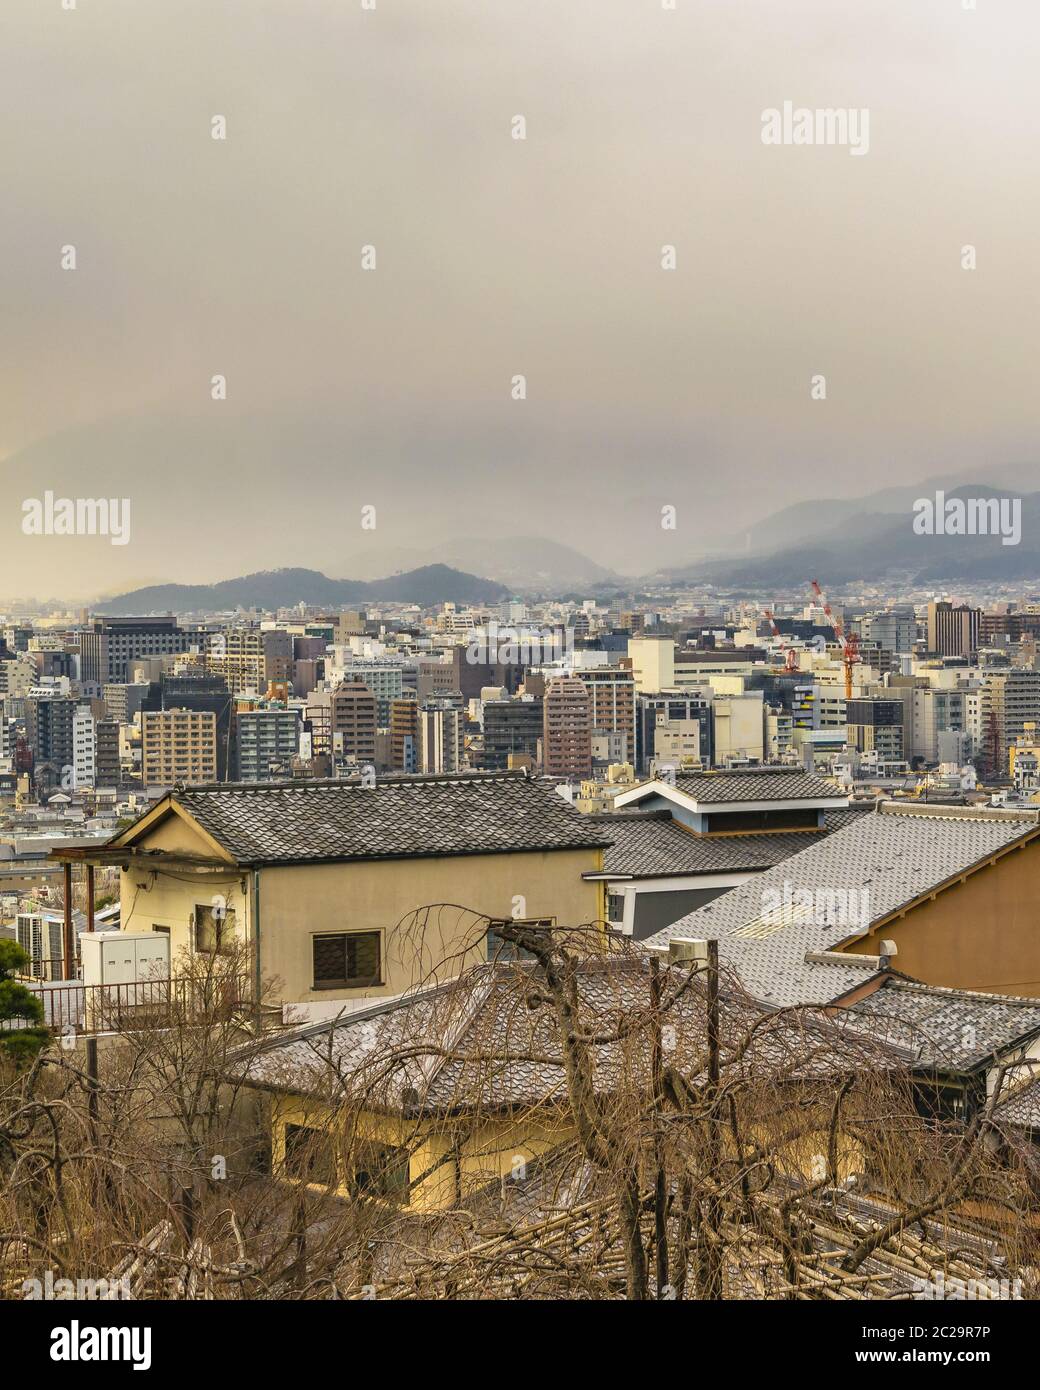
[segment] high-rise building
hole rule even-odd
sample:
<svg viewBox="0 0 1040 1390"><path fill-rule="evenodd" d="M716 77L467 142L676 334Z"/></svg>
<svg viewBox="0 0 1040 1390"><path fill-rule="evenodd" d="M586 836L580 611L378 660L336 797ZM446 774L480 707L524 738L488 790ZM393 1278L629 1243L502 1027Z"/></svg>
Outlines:
<svg viewBox="0 0 1040 1390"><path fill-rule="evenodd" d="M927 636L928 650L939 655L952 656L969 656L978 650L981 614L981 610L964 605L955 606L946 601L930 601L927 610Z"/></svg>
<svg viewBox="0 0 1040 1390"><path fill-rule="evenodd" d="M390 716L391 765L393 769L407 773L414 773L418 770L419 742L419 705L414 696L402 696L391 701Z"/></svg>
<svg viewBox="0 0 1040 1390"><path fill-rule="evenodd" d="M991 776L1009 776L1011 748L1024 733L1028 724L1040 725L1040 672L1029 668L1009 668L985 673L981 695L981 752Z"/></svg>
<svg viewBox="0 0 1040 1390"><path fill-rule="evenodd" d="M121 783L120 740L120 725L116 720L97 720L95 727L96 751L96 766L95 787L107 789L118 789Z"/></svg>
<svg viewBox="0 0 1040 1390"><path fill-rule="evenodd" d="M439 708L425 708L419 712L418 721L419 747L419 772L426 774L447 774L459 771L462 765L464 745L464 716L462 711L455 707L446 706Z"/></svg>
<svg viewBox="0 0 1040 1390"><path fill-rule="evenodd" d="M213 711L195 711L184 709L142 710L142 783L145 788L168 787L180 782L211 782L217 777L217 719Z"/></svg>
<svg viewBox="0 0 1040 1390"><path fill-rule="evenodd" d="M178 709L213 713L216 723L216 780L227 780L231 737L231 698L225 678L220 674L212 672L193 672L180 675L162 674L159 683L159 698L156 703L153 695L146 703L146 708Z"/></svg>
<svg viewBox="0 0 1040 1390"><path fill-rule="evenodd" d="M222 676L226 681L228 690L233 694L248 693L263 695L272 682L291 682L293 678L293 639L289 632L279 629L261 629L242 626L216 632L211 638L207 658L207 671Z"/></svg>
<svg viewBox="0 0 1040 1390"><path fill-rule="evenodd" d="M636 714L635 681L631 670L604 667L578 669L574 673L587 688L591 699L591 726L593 731L615 732L625 735L625 751L620 761L633 761L636 754Z"/></svg>
<svg viewBox="0 0 1040 1390"><path fill-rule="evenodd" d="M876 752L882 761L902 761L905 757L904 728L904 705L901 699L855 698L847 702L847 741L850 748L862 752Z"/></svg>
<svg viewBox="0 0 1040 1390"><path fill-rule="evenodd" d="M81 662L81 678L83 683L101 685L128 681L130 664L133 659L183 654L206 645L207 634L204 630L180 628L177 618L112 617L93 620L80 638Z"/></svg>
<svg viewBox="0 0 1040 1390"><path fill-rule="evenodd" d="M573 675L551 679L546 688L543 725L543 760L545 773L551 777L579 780L591 776L591 716L592 700L585 684Z"/></svg>
<svg viewBox="0 0 1040 1390"><path fill-rule="evenodd" d="M236 729L235 739L237 764L236 777L241 782L262 782L284 774L284 768L300 751L301 713L298 709L272 705L238 712L235 719Z"/></svg>
<svg viewBox="0 0 1040 1390"><path fill-rule="evenodd" d="M508 769L510 757L530 759L532 765L537 764L544 725L544 705L542 699L525 696L508 700L484 702L483 714L484 751L480 761L483 769L500 771Z"/></svg>
<svg viewBox="0 0 1040 1390"><path fill-rule="evenodd" d="M73 718L73 785L76 789L93 788L96 784L96 735L95 720L89 704L77 706Z"/></svg>
<svg viewBox="0 0 1040 1390"><path fill-rule="evenodd" d="M343 762L364 765L374 764L376 752L377 699L363 682L343 681L330 695L330 729L334 756Z"/></svg>
<svg viewBox="0 0 1040 1390"><path fill-rule="evenodd" d="M74 698L55 695L42 695L29 697L26 702L26 716L28 739L34 754L34 767L37 780L46 781L49 785L60 784L74 764L74 738L73 727L78 701Z"/></svg>

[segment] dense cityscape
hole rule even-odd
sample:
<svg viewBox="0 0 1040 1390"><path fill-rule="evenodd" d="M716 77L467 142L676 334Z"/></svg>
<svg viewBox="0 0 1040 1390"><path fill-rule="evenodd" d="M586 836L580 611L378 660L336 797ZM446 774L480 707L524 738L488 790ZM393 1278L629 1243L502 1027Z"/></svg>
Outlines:
<svg viewBox="0 0 1040 1390"><path fill-rule="evenodd" d="M858 8L827 0L523 0L3 0L0 162L9 196L0 269L0 1291L18 1371L300 1376L331 1335L416 1306L549 1305L711 1304L711 1340L748 1372L869 1364L1009 1364L1040 1293L1040 558L1032 99L1040 12L1025 0L882 0Z"/></svg>

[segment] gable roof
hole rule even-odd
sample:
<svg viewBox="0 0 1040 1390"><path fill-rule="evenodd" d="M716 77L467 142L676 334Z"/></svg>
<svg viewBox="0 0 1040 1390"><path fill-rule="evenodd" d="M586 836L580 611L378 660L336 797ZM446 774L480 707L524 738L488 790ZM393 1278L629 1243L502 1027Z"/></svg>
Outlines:
<svg viewBox="0 0 1040 1390"><path fill-rule="evenodd" d="M1040 1032L1040 1000L927 985L897 977L888 977L870 994L847 1007L847 1011L870 1023L872 1035L908 1052L914 1065L943 1070L970 1071L993 1061Z"/></svg>
<svg viewBox="0 0 1040 1390"><path fill-rule="evenodd" d="M610 836L562 799L548 784L508 772L497 776L383 777L370 787L353 780L241 784L191 785L171 791L170 802L188 814L235 862L243 865L367 860L603 848L610 843Z"/></svg>
<svg viewBox="0 0 1040 1390"><path fill-rule="evenodd" d="M755 872L767 869L803 850L820 835L839 829L868 810L848 808L824 812L824 825L821 831L750 833L717 838L694 835L664 811L607 814L596 818L614 842L605 852L603 873L633 878L663 877L734 872Z"/></svg>
<svg viewBox="0 0 1040 1390"><path fill-rule="evenodd" d="M848 794L833 783L799 769L766 766L726 771L707 771L677 775L674 782L659 780L649 781L620 794L616 800L616 805L627 805L655 795L668 797L669 793L680 793L682 798L699 806L712 806L753 803L804 801L818 803L822 801L844 805L848 805Z"/></svg>
<svg viewBox="0 0 1040 1390"><path fill-rule="evenodd" d="M1040 833L1036 818L943 807L907 809L895 802L856 818L846 826L664 928L642 943L645 949L666 951L671 937L719 939L721 959L737 970L746 989L757 999L777 1005L828 1001L855 987L864 978L852 955L844 969L832 961L820 962L810 957L866 935L870 929L905 907L987 862L993 856ZM807 890L818 909L803 913L797 906L797 896Z"/></svg>

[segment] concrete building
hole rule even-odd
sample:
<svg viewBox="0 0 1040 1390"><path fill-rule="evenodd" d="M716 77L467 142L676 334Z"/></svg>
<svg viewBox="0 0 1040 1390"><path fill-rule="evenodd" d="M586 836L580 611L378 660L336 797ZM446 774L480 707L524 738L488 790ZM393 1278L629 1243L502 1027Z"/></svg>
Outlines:
<svg viewBox="0 0 1040 1390"><path fill-rule="evenodd" d="M182 709L144 710L141 715L142 741L142 783L145 788L169 787L182 783L214 781L217 774L217 721L214 712Z"/></svg>
<svg viewBox="0 0 1040 1390"><path fill-rule="evenodd" d="M300 709L275 705L240 711L236 716L237 781L246 782L261 782L275 779L299 752L302 718Z"/></svg>
<svg viewBox="0 0 1040 1390"><path fill-rule="evenodd" d="M89 704L82 704L77 707L73 716L73 778L72 785L75 789L92 788L96 785L96 737L95 720Z"/></svg>
<svg viewBox="0 0 1040 1390"><path fill-rule="evenodd" d="M618 733L624 735L624 746L620 756L610 761L630 761L636 756L636 686L632 671L603 666L592 668L576 669L573 674L586 685L591 699L590 719L592 731Z"/></svg>
<svg viewBox="0 0 1040 1390"><path fill-rule="evenodd" d="M547 776L579 781L591 775L591 697L585 684L575 677L557 677L548 682L544 703L543 734L543 762Z"/></svg>
<svg viewBox="0 0 1040 1390"><path fill-rule="evenodd" d="M544 700L530 696L521 696L510 700L488 701L483 706L484 751L481 760L481 766L486 769L504 771L509 767L510 758L525 757L530 759L533 766L537 763L544 729Z"/></svg>
<svg viewBox="0 0 1040 1390"><path fill-rule="evenodd" d="M365 684L359 681L343 681L331 694L330 705L332 749L335 758L343 763L365 765L374 764L376 755L377 705L376 698Z"/></svg>
<svg viewBox="0 0 1040 1390"><path fill-rule="evenodd" d="M876 753L880 762L899 761L904 758L903 702L897 699L855 698L847 704L847 739L849 748L862 753Z"/></svg>
<svg viewBox="0 0 1040 1390"><path fill-rule="evenodd" d="M438 775L458 772L462 768L464 745L464 716L462 711L456 707L447 706L440 708L424 708L418 714L418 771L423 774Z"/></svg>
<svg viewBox="0 0 1040 1390"><path fill-rule="evenodd" d="M929 651L940 655L957 656L969 656L978 650L981 614L981 610L964 605L955 606L946 601L931 601L927 608L927 643Z"/></svg>
<svg viewBox="0 0 1040 1390"><path fill-rule="evenodd" d="M984 674L981 696L981 718L982 728L980 752L991 776L1005 777L1010 775L1010 752L1013 745L1026 731L1027 724L1040 724L1040 672L1025 668L1009 668Z"/></svg>
<svg viewBox="0 0 1040 1390"><path fill-rule="evenodd" d="M209 636L205 630L180 628L177 618L110 617L93 620L80 638L82 682L102 685L128 681L130 664L134 659L184 654L192 650L200 650Z"/></svg>

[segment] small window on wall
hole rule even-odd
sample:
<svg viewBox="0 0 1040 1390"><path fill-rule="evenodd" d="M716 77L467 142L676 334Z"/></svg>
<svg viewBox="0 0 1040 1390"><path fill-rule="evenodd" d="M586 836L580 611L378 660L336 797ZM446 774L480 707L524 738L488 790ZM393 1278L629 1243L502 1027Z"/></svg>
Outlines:
<svg viewBox="0 0 1040 1390"><path fill-rule="evenodd" d="M489 961L505 961L535 958L528 949L500 936L500 928L518 926L541 929L549 929L556 926L556 918L543 919L501 919L492 921L488 930L486 939L487 957Z"/></svg>
<svg viewBox="0 0 1040 1390"><path fill-rule="evenodd" d="M357 1146L352 1167L350 1188L354 1196L371 1197L404 1205L409 1202L409 1152L407 1148L389 1145L374 1141L364 1141Z"/></svg>
<svg viewBox="0 0 1040 1390"><path fill-rule="evenodd" d="M194 916L194 947L197 952L214 954L219 953L226 954L231 951L235 937L235 913L232 908L216 914L212 906L196 904Z"/></svg>
<svg viewBox="0 0 1040 1390"><path fill-rule="evenodd" d="M334 1152L330 1136L323 1131L311 1126L287 1124L284 1129L284 1148L283 1171L286 1176L304 1182L335 1186L338 1182Z"/></svg>
<svg viewBox="0 0 1040 1390"><path fill-rule="evenodd" d="M152 933L168 936L172 935L170 926L152 923Z"/></svg>
<svg viewBox="0 0 1040 1390"><path fill-rule="evenodd" d="M313 936L313 988L318 989L373 987L381 984L380 932L349 932Z"/></svg>

